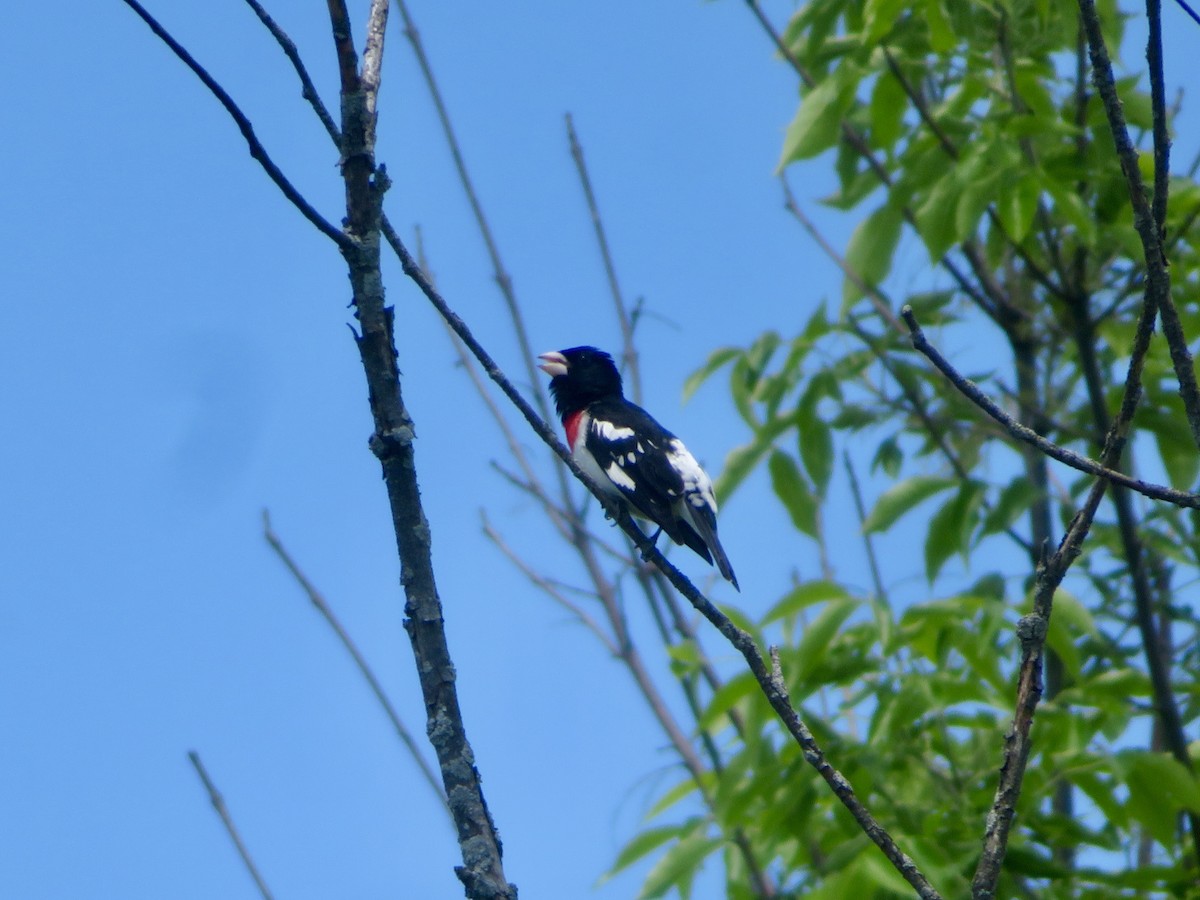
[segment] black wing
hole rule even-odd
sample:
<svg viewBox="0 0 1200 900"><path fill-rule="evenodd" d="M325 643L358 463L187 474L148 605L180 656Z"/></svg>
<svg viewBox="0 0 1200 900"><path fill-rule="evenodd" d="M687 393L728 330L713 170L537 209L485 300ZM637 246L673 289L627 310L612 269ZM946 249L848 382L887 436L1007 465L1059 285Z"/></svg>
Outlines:
<svg viewBox="0 0 1200 900"><path fill-rule="evenodd" d="M706 543L687 522L676 515L675 506L683 495L685 486L682 475L670 462L668 452L675 437L641 408L625 400L615 401L603 400L592 404L588 409L590 420L585 445L603 472L640 515L655 522L677 544L686 545L711 564L712 558Z"/></svg>

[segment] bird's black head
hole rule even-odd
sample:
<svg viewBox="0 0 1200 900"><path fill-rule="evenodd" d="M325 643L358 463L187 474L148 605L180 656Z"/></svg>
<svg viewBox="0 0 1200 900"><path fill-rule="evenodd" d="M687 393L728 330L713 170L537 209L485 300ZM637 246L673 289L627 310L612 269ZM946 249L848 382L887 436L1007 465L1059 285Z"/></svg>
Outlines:
<svg viewBox="0 0 1200 900"><path fill-rule="evenodd" d="M621 376L611 356L595 347L581 346L542 354L540 368L552 377L550 388L558 413L563 419L585 407L596 400L622 396L622 381Z"/></svg>

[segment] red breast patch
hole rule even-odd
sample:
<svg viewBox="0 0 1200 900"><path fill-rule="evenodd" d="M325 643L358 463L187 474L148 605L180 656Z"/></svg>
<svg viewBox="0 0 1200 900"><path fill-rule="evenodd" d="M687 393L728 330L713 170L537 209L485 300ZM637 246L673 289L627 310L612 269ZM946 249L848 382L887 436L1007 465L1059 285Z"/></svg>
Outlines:
<svg viewBox="0 0 1200 900"><path fill-rule="evenodd" d="M579 427L584 411L580 410L567 417L564 421L564 427L569 447L574 450Z"/></svg>

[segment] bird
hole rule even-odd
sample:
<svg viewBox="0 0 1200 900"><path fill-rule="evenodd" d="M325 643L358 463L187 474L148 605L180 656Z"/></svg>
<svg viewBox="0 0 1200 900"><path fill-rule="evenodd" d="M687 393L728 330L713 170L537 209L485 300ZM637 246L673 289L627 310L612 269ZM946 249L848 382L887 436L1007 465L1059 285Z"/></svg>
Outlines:
<svg viewBox="0 0 1200 900"><path fill-rule="evenodd" d="M624 398L622 378L610 354L589 345L540 354L538 367L551 377L550 390L574 460L587 477L607 496L624 504L631 513L658 526L652 541L663 531L678 545L686 545L718 570L740 592L737 579L717 535L717 505L711 479L682 442L639 406Z"/></svg>

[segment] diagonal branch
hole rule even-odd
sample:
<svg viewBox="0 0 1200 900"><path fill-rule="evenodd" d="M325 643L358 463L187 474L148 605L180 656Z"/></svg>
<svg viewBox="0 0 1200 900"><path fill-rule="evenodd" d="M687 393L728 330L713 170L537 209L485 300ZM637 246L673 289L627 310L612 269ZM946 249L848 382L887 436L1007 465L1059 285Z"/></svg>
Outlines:
<svg viewBox="0 0 1200 900"><path fill-rule="evenodd" d="M910 331L914 348L926 356L960 392L1006 429L1016 439L1033 446L1052 458L1078 470L1126 487L1153 499L1162 500L1182 507L1200 509L1200 495L1140 480L1112 468L1103 461L1097 461L1055 444L1009 416L975 384L961 375L927 340L910 306L906 305L900 313ZM1129 423L1119 418L1114 424L1126 429ZM1123 439L1128 431L1122 431Z"/></svg>
<svg viewBox="0 0 1200 900"><path fill-rule="evenodd" d="M1033 611L1019 622L1018 633L1022 648L1015 712L1012 727L1006 735L1000 777L992 807L987 817L982 852L972 883L973 900L993 900L1031 748L1032 719L1042 692L1042 659L1055 591L1080 552L1109 481L1101 477L1092 487L1084 505L1073 519L1056 552L1047 558L1045 548L1036 572ZM1143 370L1155 319L1155 306L1148 287L1136 328L1119 412L1105 439L1100 465L1110 470L1119 465L1140 395ZM920 333L910 308L906 307L902 314L913 333L914 347ZM956 387L978 389L960 377Z"/></svg>
<svg viewBox="0 0 1200 900"><path fill-rule="evenodd" d="M276 40L296 71L302 86L302 96L313 108L331 138L340 146L340 131L323 103L315 86L311 79L294 43L257 0L244 0Z"/></svg>
<svg viewBox="0 0 1200 900"><path fill-rule="evenodd" d="M558 585L538 572L509 546L500 533L492 526L485 513L481 513L483 531L499 550L521 573L527 579L544 593L574 616L582 625L596 637L609 653L615 657L620 656L620 651L613 639L583 607L568 598Z"/></svg>
<svg viewBox="0 0 1200 900"><path fill-rule="evenodd" d="M366 65L360 76L345 0L327 0L341 84L341 166L346 195L345 231L338 231L308 206L262 150L246 117L208 73L134 0L124 0L220 100L250 143L252 153L280 188L312 223L337 243L348 266L353 293L352 304L362 332L355 336L366 376L375 431L369 445L381 464L387 488L406 598L406 628L411 640L428 716L428 731L441 767L444 786L456 824L464 865L455 869L471 900L513 900L517 890L504 876L499 838L486 803L461 715L430 553L430 530L420 500L413 451L414 426L402 398L393 329L393 311L384 304L380 257L381 206L389 181L384 167L374 165L375 109L388 4L382 0L373 0L369 15ZM318 111L321 103L315 95L309 100Z"/></svg>
<svg viewBox="0 0 1200 900"><path fill-rule="evenodd" d="M1104 106L1122 170L1128 185L1135 228L1141 240L1146 271L1146 300L1154 305L1161 320L1194 442L1200 447L1200 392L1186 336L1170 293L1170 278L1163 246L1161 228L1149 201L1138 164L1138 153L1130 138L1094 0L1078 0L1091 58L1093 80ZM1158 141L1160 111L1156 111L1156 173L1160 155L1165 166L1167 147ZM1160 52L1157 73L1152 65L1151 79L1162 79ZM1162 139L1166 140L1164 119Z"/></svg>
<svg viewBox="0 0 1200 900"><path fill-rule="evenodd" d="M213 806L235 846L245 866L255 883L264 900L272 900L272 895L257 868L238 832L222 796L211 779L196 751L188 751L188 756L204 787Z"/></svg>
<svg viewBox="0 0 1200 900"><path fill-rule="evenodd" d="M403 722L383 687L364 657L321 593L307 577L284 546L272 526L268 512L263 510L263 534L264 538L316 609L326 621L346 650L381 706L400 739L416 763L419 770L434 792L446 814L450 814L445 794L437 777L421 752L414 738Z"/></svg>
<svg viewBox="0 0 1200 900"><path fill-rule="evenodd" d="M383 46L382 39L388 8L387 0L372 0L363 73L359 76L343 0L328 0L341 77L342 172L346 196L346 231L352 242L343 249L353 293L352 304L362 332L355 336L367 383L374 431L369 445L382 467L401 567L401 582L406 597L404 626L409 636L427 713L427 733L437 755L445 791L456 824L463 864L454 869L471 900L515 900L517 888L508 882L503 869L501 844L486 802L463 720L431 555L431 536L420 495L414 452L414 424L403 399L394 332L394 311L385 305L380 254L383 197L390 182L383 166L375 166L376 100Z"/></svg>
<svg viewBox="0 0 1200 900"><path fill-rule="evenodd" d="M633 387L634 403L641 403L641 383L639 361L633 337L633 325L618 284L615 267L585 160L582 146L578 138L572 117L569 112L565 118L571 155L577 170L595 232L622 337L622 360L628 370L628 378Z"/></svg>
<svg viewBox="0 0 1200 900"><path fill-rule="evenodd" d="M519 349L523 358L529 383L534 386L535 401L543 418L550 419L549 408L541 391L537 390L538 376L534 363L535 355L529 343L523 317L514 291L512 278L505 268L497 244L466 166L463 154L415 22L404 0L395 0L404 25L405 35L410 43L434 105L458 174L482 237L493 268L495 280L502 294L515 330Z"/></svg>
<svg viewBox="0 0 1200 900"><path fill-rule="evenodd" d="M262 167L288 200L320 231L342 248L348 244L348 238L317 211L291 183L271 158L257 137L249 120L227 92L213 78L136 0L123 0L150 28L155 35L190 69L219 101L234 121L248 144L251 155Z"/></svg>

